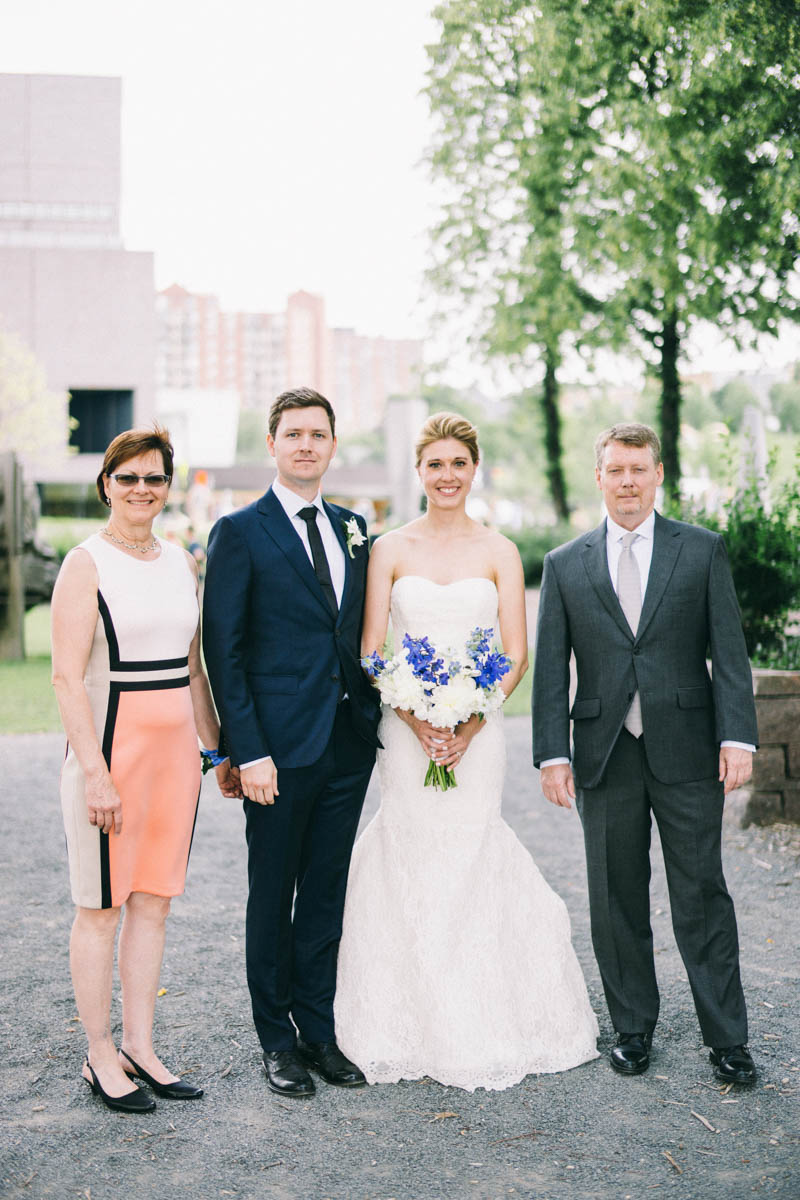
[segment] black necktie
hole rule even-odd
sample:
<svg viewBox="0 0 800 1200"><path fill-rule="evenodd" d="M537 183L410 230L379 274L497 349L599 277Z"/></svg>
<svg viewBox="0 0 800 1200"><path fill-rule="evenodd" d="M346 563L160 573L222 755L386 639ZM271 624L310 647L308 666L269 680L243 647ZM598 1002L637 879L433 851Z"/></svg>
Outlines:
<svg viewBox="0 0 800 1200"><path fill-rule="evenodd" d="M318 509L314 506L309 506L300 510L296 515L306 522L315 573L325 596L334 618L338 616L338 604L327 558L320 533L316 523Z"/></svg>

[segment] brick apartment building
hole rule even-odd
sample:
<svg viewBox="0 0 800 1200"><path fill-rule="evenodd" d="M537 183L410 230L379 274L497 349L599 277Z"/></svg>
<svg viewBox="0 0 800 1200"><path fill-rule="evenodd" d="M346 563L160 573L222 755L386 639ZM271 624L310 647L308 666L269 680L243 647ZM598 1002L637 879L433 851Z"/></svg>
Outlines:
<svg viewBox="0 0 800 1200"><path fill-rule="evenodd" d="M324 298L300 290L290 295L284 313L225 312L214 295L194 294L175 284L157 295L157 388L162 389L236 389L244 409L265 411L276 395L287 387L305 384L322 392L334 402L342 431L372 430L383 422L388 396L418 393L423 343L412 339L399 340L361 335L350 329L330 329L326 323Z"/></svg>

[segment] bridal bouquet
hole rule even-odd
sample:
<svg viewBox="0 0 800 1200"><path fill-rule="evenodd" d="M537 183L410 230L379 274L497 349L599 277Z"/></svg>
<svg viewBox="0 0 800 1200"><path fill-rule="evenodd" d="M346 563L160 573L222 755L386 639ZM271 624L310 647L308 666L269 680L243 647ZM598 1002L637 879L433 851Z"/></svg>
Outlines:
<svg viewBox="0 0 800 1200"><path fill-rule="evenodd" d="M449 649L437 650L426 637L413 638L406 634L403 639L403 649L387 661L376 652L361 659L362 666L378 688L382 702L392 707L411 711L418 719L426 721L436 728L451 729L476 714L481 718L501 707L505 697L499 681L511 668L511 659L491 646L493 630L475 627L460 653ZM453 769L430 760L424 784L443 790L457 786Z"/></svg>

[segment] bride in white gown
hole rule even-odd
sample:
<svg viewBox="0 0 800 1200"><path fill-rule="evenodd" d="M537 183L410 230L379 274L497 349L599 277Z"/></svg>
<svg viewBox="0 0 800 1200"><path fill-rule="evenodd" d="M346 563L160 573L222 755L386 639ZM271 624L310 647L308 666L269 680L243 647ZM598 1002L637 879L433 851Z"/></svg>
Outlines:
<svg viewBox="0 0 800 1200"><path fill-rule="evenodd" d="M501 713L469 720L452 731L437 730L407 712L385 708L380 733L383 749L378 758L382 806L356 843L350 868L335 1003L337 1040L345 1054L360 1065L370 1083L429 1077L469 1090L506 1088L532 1073L563 1071L596 1057L597 1024L571 943L569 915L499 811L506 759ZM465 505L478 461L477 431L462 417L442 412L428 419L417 443L417 464L428 502L426 515L378 540L370 559L363 641L364 654L383 649L390 613L396 649L405 634L428 637L434 646L460 648L476 626L498 629L504 650L515 663L501 684L508 695L528 668L522 567L514 544L466 517ZM444 793L422 785L430 756L454 768L458 786Z"/></svg>

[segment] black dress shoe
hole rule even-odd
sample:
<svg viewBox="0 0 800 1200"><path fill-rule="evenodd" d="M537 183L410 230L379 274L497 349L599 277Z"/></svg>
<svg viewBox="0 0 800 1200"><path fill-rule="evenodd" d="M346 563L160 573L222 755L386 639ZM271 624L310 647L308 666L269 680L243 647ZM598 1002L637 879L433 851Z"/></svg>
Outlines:
<svg viewBox="0 0 800 1200"><path fill-rule="evenodd" d="M299 1057L297 1051L290 1049L263 1053L263 1064L270 1089L281 1095L300 1098L312 1096L316 1090L314 1082Z"/></svg>
<svg viewBox="0 0 800 1200"><path fill-rule="evenodd" d="M366 1079L362 1071L342 1053L336 1042L308 1043L298 1037L298 1052L306 1064L314 1069L328 1083L343 1087L359 1087L366 1085Z"/></svg>
<svg viewBox="0 0 800 1200"><path fill-rule="evenodd" d="M610 1063L617 1072L629 1075L636 1075L645 1072L649 1066L649 1052L652 1041L652 1033L618 1033L616 1045L612 1049L610 1055Z"/></svg>
<svg viewBox="0 0 800 1200"><path fill-rule="evenodd" d="M120 1052L134 1069L131 1074L140 1079L145 1083L160 1097L168 1099L189 1100L202 1098L203 1094L203 1089L187 1083L179 1079L168 1083L160 1083L136 1063L127 1052L121 1049Z"/></svg>
<svg viewBox="0 0 800 1200"><path fill-rule="evenodd" d="M714 1073L717 1079L724 1083L731 1083L743 1085L751 1085L756 1082L757 1072L751 1056L746 1046L742 1045L737 1046L711 1049L709 1056L711 1062L714 1066Z"/></svg>
<svg viewBox="0 0 800 1200"><path fill-rule="evenodd" d="M94 1094L100 1096L106 1106L112 1110L129 1113L142 1113L151 1112L156 1109L156 1103L140 1089L136 1087L130 1092L117 1097L112 1096L105 1092L88 1060L86 1064L91 1076L91 1080L86 1080Z"/></svg>

